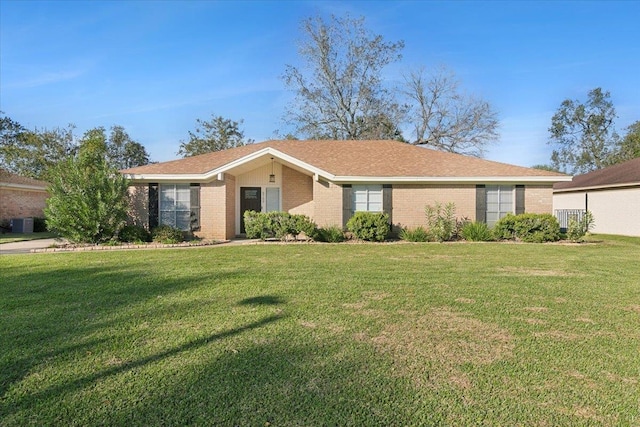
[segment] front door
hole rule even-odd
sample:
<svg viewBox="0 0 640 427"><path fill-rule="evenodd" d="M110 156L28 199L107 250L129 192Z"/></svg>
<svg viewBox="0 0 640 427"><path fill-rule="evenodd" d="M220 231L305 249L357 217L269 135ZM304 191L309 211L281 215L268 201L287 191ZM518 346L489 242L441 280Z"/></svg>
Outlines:
<svg viewBox="0 0 640 427"><path fill-rule="evenodd" d="M241 201L240 202L240 232L245 234L244 216L244 212L250 210L258 212L262 211L261 210L261 187L241 187L240 190Z"/></svg>

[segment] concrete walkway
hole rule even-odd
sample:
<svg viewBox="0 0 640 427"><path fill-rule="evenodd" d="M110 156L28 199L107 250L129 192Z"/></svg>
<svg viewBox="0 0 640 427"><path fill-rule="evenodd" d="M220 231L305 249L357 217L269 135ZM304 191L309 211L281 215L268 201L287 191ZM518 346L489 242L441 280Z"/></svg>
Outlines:
<svg viewBox="0 0 640 427"><path fill-rule="evenodd" d="M32 249L42 249L47 248L57 243L59 244L61 240L53 238L48 239L42 239L26 241L15 242L11 243L0 244L0 255L11 254L30 253Z"/></svg>

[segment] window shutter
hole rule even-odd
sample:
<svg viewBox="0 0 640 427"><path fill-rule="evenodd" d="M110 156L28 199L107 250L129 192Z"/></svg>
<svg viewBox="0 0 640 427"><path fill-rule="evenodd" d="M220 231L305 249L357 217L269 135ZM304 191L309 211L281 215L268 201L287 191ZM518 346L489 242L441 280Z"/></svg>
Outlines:
<svg viewBox="0 0 640 427"><path fill-rule="evenodd" d="M486 223L486 190L485 185L476 185L476 221Z"/></svg>
<svg viewBox="0 0 640 427"><path fill-rule="evenodd" d="M156 183L150 183L148 186L148 203L149 225L150 230L155 228L159 225L159 221L158 217L159 213L158 184Z"/></svg>
<svg viewBox="0 0 640 427"><path fill-rule="evenodd" d="M343 222L342 226L345 228L348 221L351 217L353 213L352 186L350 185L343 185Z"/></svg>
<svg viewBox="0 0 640 427"><path fill-rule="evenodd" d="M191 231L200 231L200 184L191 184L190 189L190 225Z"/></svg>
<svg viewBox="0 0 640 427"><path fill-rule="evenodd" d="M515 211L516 215L520 214L525 213L525 186L523 185L516 185L515 188L516 193L515 198Z"/></svg>
<svg viewBox="0 0 640 427"><path fill-rule="evenodd" d="M384 184L382 189L383 197L383 212L389 215L389 221L391 224L393 223L392 218L392 185L388 184Z"/></svg>

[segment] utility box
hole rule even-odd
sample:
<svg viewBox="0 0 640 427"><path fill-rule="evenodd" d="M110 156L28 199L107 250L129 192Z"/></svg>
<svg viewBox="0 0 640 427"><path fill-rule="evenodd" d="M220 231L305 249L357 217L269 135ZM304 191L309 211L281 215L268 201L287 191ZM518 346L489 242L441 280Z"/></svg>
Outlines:
<svg viewBox="0 0 640 427"><path fill-rule="evenodd" d="M11 220L12 232L15 233L33 233L33 225L34 223L33 218L16 218Z"/></svg>

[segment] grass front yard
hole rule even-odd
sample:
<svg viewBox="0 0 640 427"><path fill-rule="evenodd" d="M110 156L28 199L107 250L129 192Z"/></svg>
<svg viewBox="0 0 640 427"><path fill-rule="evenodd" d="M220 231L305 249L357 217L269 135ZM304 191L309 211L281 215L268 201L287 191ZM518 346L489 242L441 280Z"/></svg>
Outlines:
<svg viewBox="0 0 640 427"><path fill-rule="evenodd" d="M0 424L6 426L43 425L198 425L246 426L337 425L639 425L640 417L640 240L597 236L601 243L577 245L535 244L314 244L226 246L193 249L2 256L0 285Z"/></svg>

